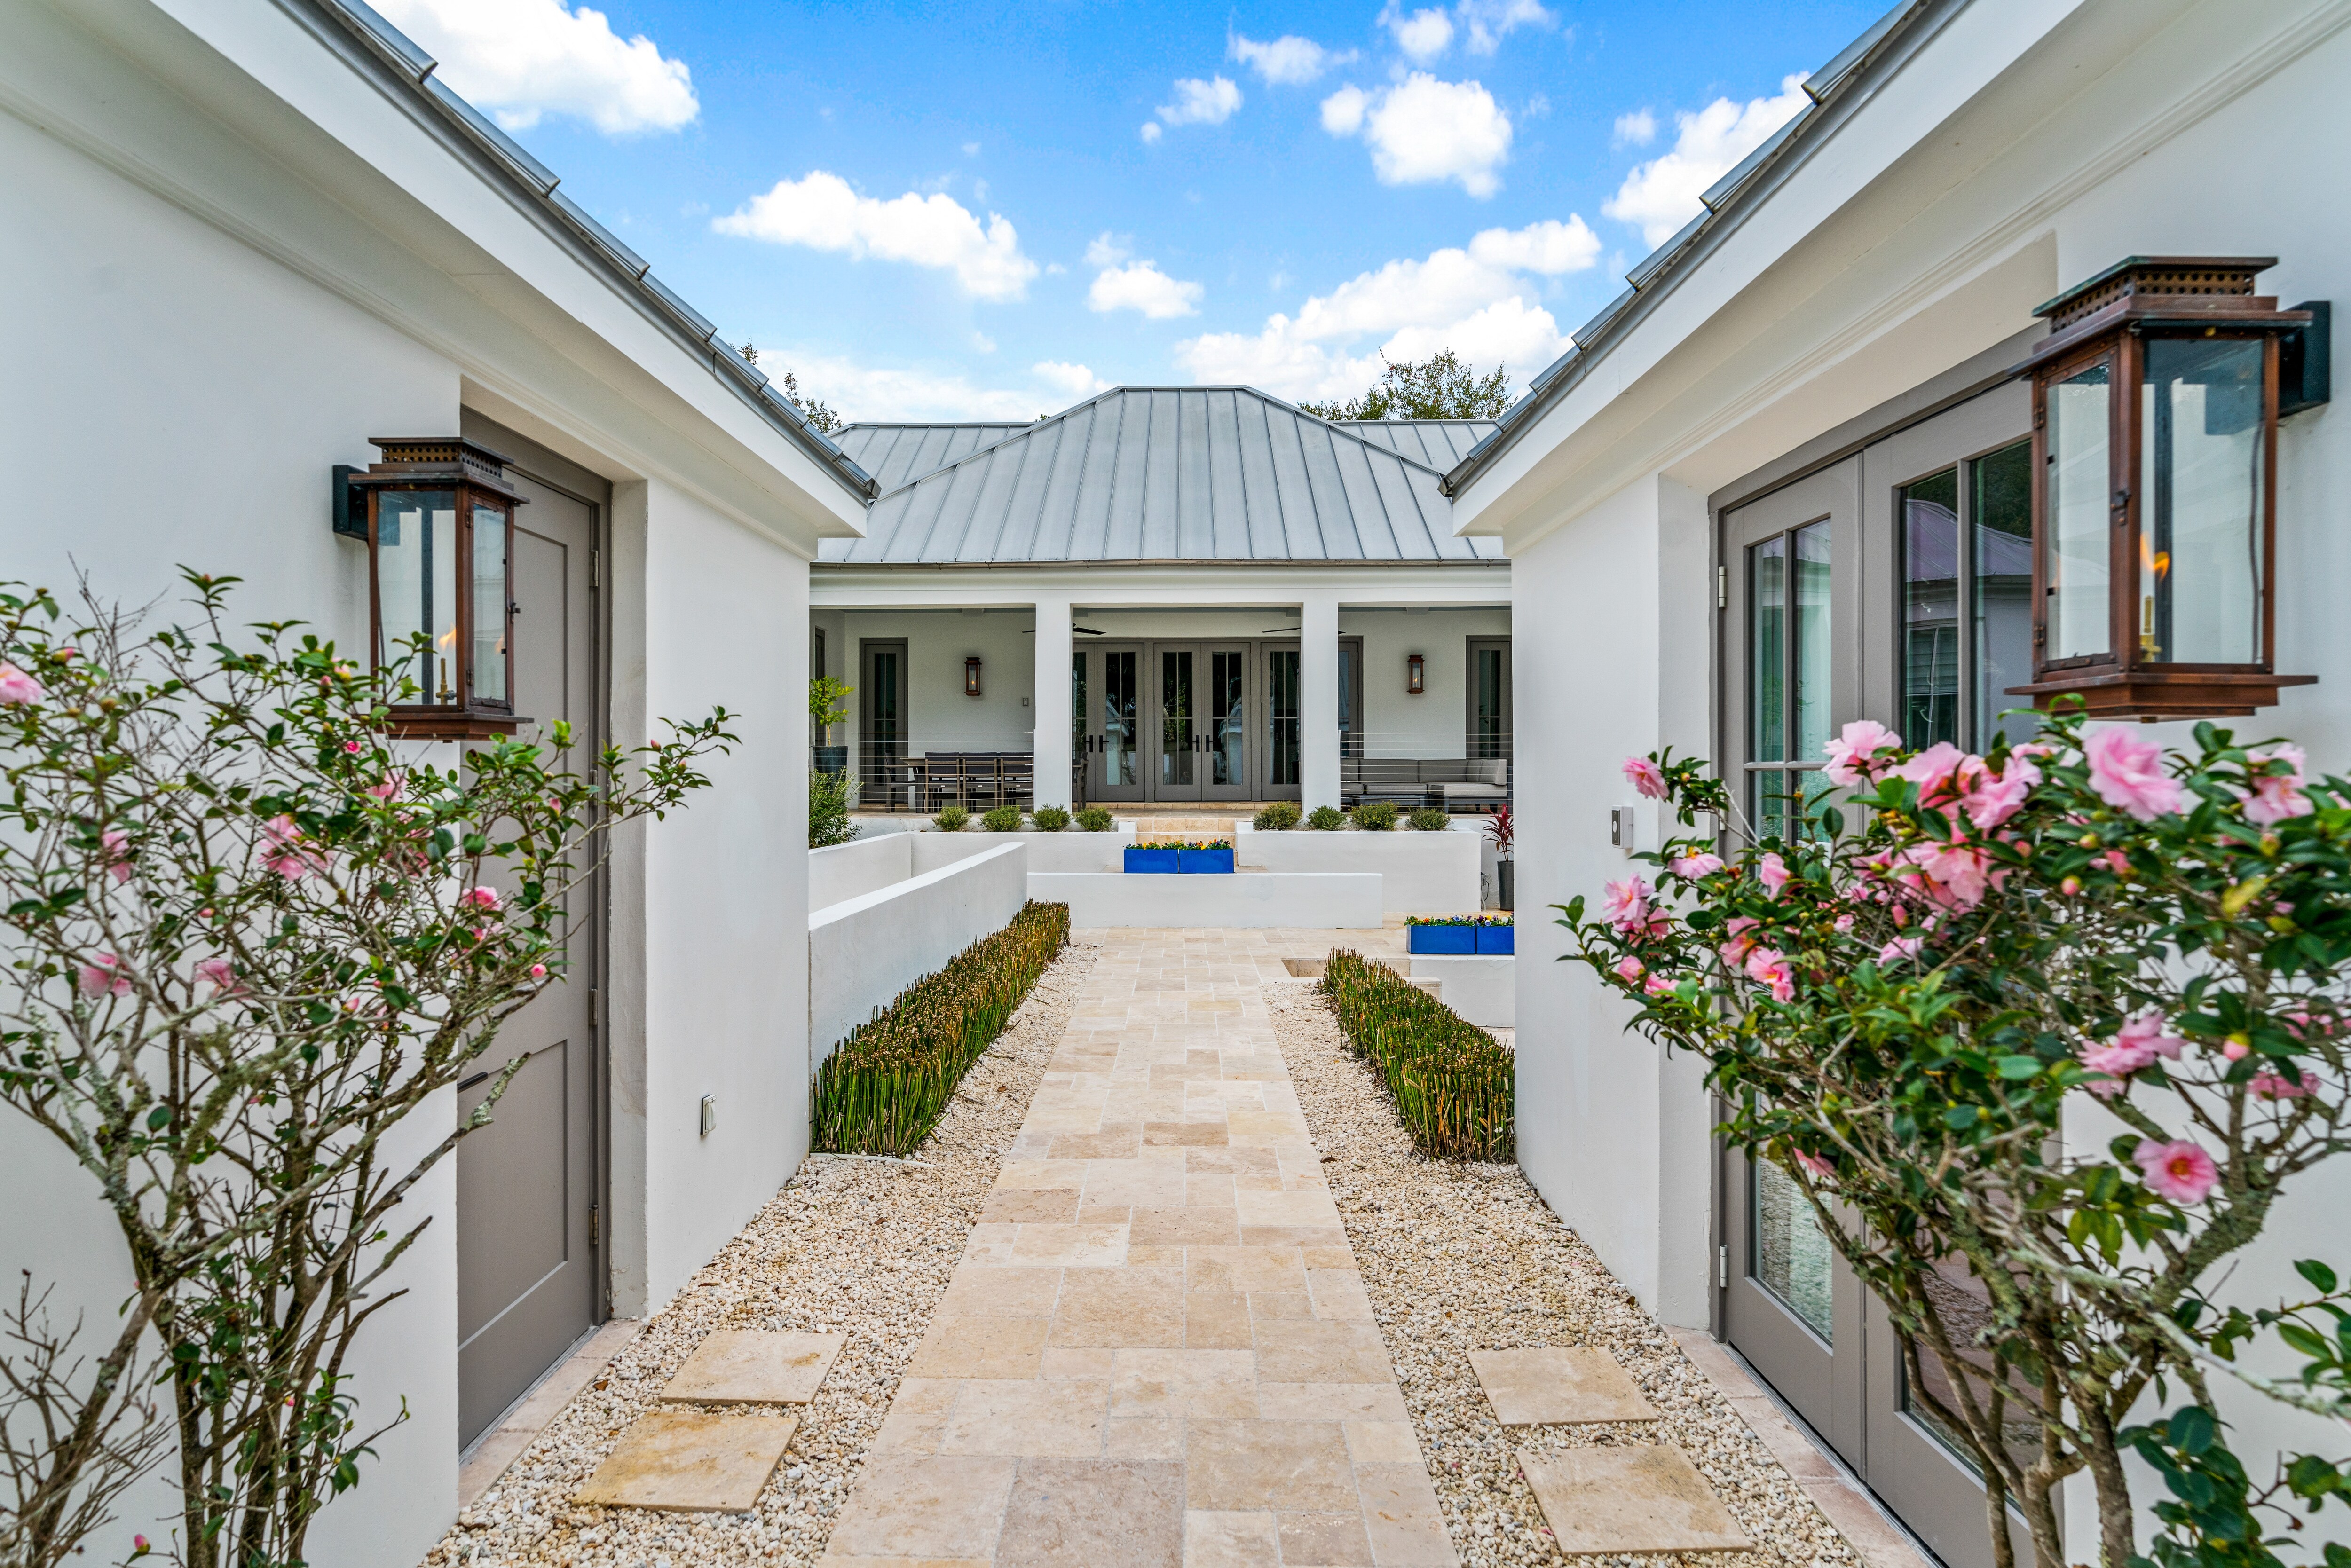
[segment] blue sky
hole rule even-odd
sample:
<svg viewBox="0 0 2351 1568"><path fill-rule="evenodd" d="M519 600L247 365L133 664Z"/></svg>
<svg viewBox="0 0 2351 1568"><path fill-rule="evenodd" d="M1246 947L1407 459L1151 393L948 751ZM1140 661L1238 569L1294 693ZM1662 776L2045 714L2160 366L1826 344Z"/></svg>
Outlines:
<svg viewBox="0 0 2351 1568"><path fill-rule="evenodd" d="M1867 3L1538 4L1538 0L1209 8L1141 4L934 6L632 0L592 10L555 0L376 0L379 8L442 60L442 77L500 120L696 307L853 418L1034 418L1108 384L1244 381L1293 399L1360 392L1379 362L1449 344L1479 365L1506 364L1517 389L1620 287L1623 271L1695 210L1695 194L1794 110L1794 78L1827 61L1882 8Z"/></svg>

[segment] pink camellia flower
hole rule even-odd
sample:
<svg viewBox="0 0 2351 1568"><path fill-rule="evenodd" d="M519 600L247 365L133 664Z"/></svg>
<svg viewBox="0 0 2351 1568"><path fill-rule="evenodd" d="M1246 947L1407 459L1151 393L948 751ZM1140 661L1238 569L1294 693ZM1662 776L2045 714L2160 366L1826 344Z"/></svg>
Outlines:
<svg viewBox="0 0 2351 1568"><path fill-rule="evenodd" d="M1606 883L1604 887L1604 915L1621 935L1633 940L1662 935L1669 923L1665 914L1655 909L1651 902L1656 890L1643 879L1635 877L1620 882Z"/></svg>
<svg viewBox="0 0 2351 1568"><path fill-rule="evenodd" d="M2077 894L2082 888L2078 877L2067 876L2061 881L2060 893L2069 897Z"/></svg>
<svg viewBox="0 0 2351 1568"><path fill-rule="evenodd" d="M282 813L265 823L260 861L264 869L292 882L326 870L329 858L319 851L302 844L302 831L291 815Z"/></svg>
<svg viewBox="0 0 2351 1568"><path fill-rule="evenodd" d="M1980 771L1981 760L1966 754L1949 742L1938 742L1895 769L1895 776L1917 784L1921 805L1948 805L1956 796L1955 776L1970 765Z"/></svg>
<svg viewBox="0 0 2351 1568"><path fill-rule="evenodd" d="M1839 915L1834 925L1834 931L1839 935L1849 934L1855 923L1855 916L1849 913Z"/></svg>
<svg viewBox="0 0 2351 1568"><path fill-rule="evenodd" d="M134 1554L145 1554L151 1551L151 1544L143 1533L133 1534Z"/></svg>
<svg viewBox="0 0 2351 1568"><path fill-rule="evenodd" d="M400 779L396 774L387 773L377 784L366 787L362 792L375 798L388 800L396 795L400 788Z"/></svg>
<svg viewBox="0 0 2351 1568"><path fill-rule="evenodd" d="M547 977L548 971L547 967L543 964L534 963L528 970L528 977L533 980L542 980Z"/></svg>
<svg viewBox="0 0 2351 1568"><path fill-rule="evenodd" d="M1677 875L1692 880L1723 870L1725 862L1720 857L1710 852L1702 852L1692 855L1677 857L1668 861L1667 869Z"/></svg>
<svg viewBox="0 0 2351 1568"><path fill-rule="evenodd" d="M464 893L460 899L461 905L486 911L496 911L500 907L501 900L499 894L493 888L478 885Z"/></svg>
<svg viewBox="0 0 2351 1568"><path fill-rule="evenodd" d="M2143 823L2182 810L2188 800L2183 787L2162 772L2162 749L2157 742L2140 740L2125 728L2116 727L2101 730L2085 745L2092 787L2101 799Z"/></svg>
<svg viewBox="0 0 2351 1568"><path fill-rule="evenodd" d="M130 881L133 870L128 853L129 835L127 831L110 829L100 834L101 846L108 862L108 873L118 885Z"/></svg>
<svg viewBox="0 0 2351 1568"><path fill-rule="evenodd" d="M1980 844L1928 841L1909 846L1898 856L1895 876L1938 905L1948 909L1967 910L1980 903L1990 885L1989 851Z"/></svg>
<svg viewBox="0 0 2351 1568"><path fill-rule="evenodd" d="M194 967L195 976L214 987L219 996L245 995L245 988L235 976L231 961L224 956L200 960Z"/></svg>
<svg viewBox="0 0 2351 1568"><path fill-rule="evenodd" d="M46 695L45 690L35 678L10 663L0 661L0 706L23 706L41 701Z"/></svg>
<svg viewBox="0 0 2351 1568"><path fill-rule="evenodd" d="M2178 1060L2186 1041L2162 1033L2163 1021L2159 1012L2151 1009L2124 1024L2114 1039L2104 1045L2087 1048L2081 1054L2082 1064L2090 1071L2109 1075L2105 1081L2088 1085L2092 1092L2103 1098L2114 1098L2125 1086L2124 1080L2159 1059Z"/></svg>
<svg viewBox="0 0 2351 1568"><path fill-rule="evenodd" d="M2243 813L2249 822L2266 827L2289 819L2312 814L2315 805L2300 792L2304 779L2304 752L2297 746L2285 743L2273 748L2248 751L2248 765L2258 766L2280 760L2290 765L2289 774L2266 774L2252 780L2252 792L2244 801Z"/></svg>
<svg viewBox="0 0 2351 1568"><path fill-rule="evenodd" d="M2242 1059L2250 1053L2250 1045L2243 1041L2232 1039L2225 1043L2222 1048L2224 1058L2232 1062Z"/></svg>
<svg viewBox="0 0 2351 1568"><path fill-rule="evenodd" d="M1835 1173L1834 1166L1826 1160L1817 1155L1800 1150L1791 1152L1796 1163L1816 1180L1824 1181L1834 1179Z"/></svg>
<svg viewBox="0 0 2351 1568"><path fill-rule="evenodd" d="M1654 996L1671 992L1674 988L1658 976L1652 972L1644 980L1642 985L1646 995Z"/></svg>
<svg viewBox="0 0 2351 1568"><path fill-rule="evenodd" d="M131 990L131 983L118 955L110 953L97 953L90 962L80 967L78 978L80 993L86 997L96 998L110 992L118 996L128 996Z"/></svg>
<svg viewBox="0 0 2351 1568"><path fill-rule="evenodd" d="M2013 760L2006 774L1994 776L1986 768L1977 768L1968 777L1960 802L1973 826L1980 831L1989 831L2001 825L2022 807L2030 786L2018 763Z"/></svg>
<svg viewBox="0 0 2351 1568"><path fill-rule="evenodd" d="M1775 900L1792 877L1782 858L1777 852L1767 852L1760 858L1758 874L1767 897Z"/></svg>
<svg viewBox="0 0 2351 1568"><path fill-rule="evenodd" d="M1758 984L1768 986L1775 1001L1785 1002L1793 998L1792 970L1781 952L1771 948L1758 946L1748 955L1745 967L1747 975Z"/></svg>
<svg viewBox="0 0 2351 1568"><path fill-rule="evenodd" d="M1628 757L1622 766L1623 776L1644 797L1655 800L1665 800L1669 793L1665 777L1657 765L1647 758Z"/></svg>
<svg viewBox="0 0 2351 1568"><path fill-rule="evenodd" d="M2142 1140L2133 1152L2133 1159L2142 1167L2144 1183L2152 1193L2179 1205L2202 1203L2217 1183L2218 1172L2210 1156L2198 1144L2184 1140L2163 1142Z"/></svg>
<svg viewBox="0 0 2351 1568"><path fill-rule="evenodd" d="M1923 946L1923 936L1907 936L1890 939L1877 953L1876 961L1881 965L1915 958Z"/></svg>
<svg viewBox="0 0 2351 1568"><path fill-rule="evenodd" d="M2112 849L2097 858L2104 862L2109 870L2118 876L2126 875L2130 868L2127 854L2120 849Z"/></svg>
<svg viewBox="0 0 2351 1568"><path fill-rule="evenodd" d="M2299 1098L2312 1092L2306 1082L2293 1082L2273 1071L2264 1070L2254 1076L2248 1083L2249 1090L2255 1094L2272 1100Z"/></svg>
<svg viewBox="0 0 2351 1568"><path fill-rule="evenodd" d="M1637 979L1646 972L1646 967L1636 958L1627 954L1613 969L1619 978L1628 983Z"/></svg>
<svg viewBox="0 0 2351 1568"><path fill-rule="evenodd" d="M1726 941L1719 946L1719 952L1724 966L1733 968L1740 967L1756 945L1756 938L1745 934L1760 925L1761 922L1753 917L1739 916L1731 919L1725 925Z"/></svg>
<svg viewBox="0 0 2351 1568"><path fill-rule="evenodd" d="M1841 788L1851 788L1872 778L1878 765L1877 753L1900 748L1901 737L1876 721L1865 719L1846 723L1838 738L1825 744L1828 760L1822 772L1829 781Z"/></svg>
<svg viewBox="0 0 2351 1568"><path fill-rule="evenodd" d="M354 738L347 740L344 744L343 748L346 753L351 755L357 755L365 748L358 739Z"/></svg>

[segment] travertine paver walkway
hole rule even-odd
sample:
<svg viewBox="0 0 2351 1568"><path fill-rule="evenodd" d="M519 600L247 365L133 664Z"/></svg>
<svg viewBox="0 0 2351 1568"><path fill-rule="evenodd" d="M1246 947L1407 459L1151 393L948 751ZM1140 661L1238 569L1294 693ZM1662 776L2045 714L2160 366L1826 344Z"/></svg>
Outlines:
<svg viewBox="0 0 2351 1568"><path fill-rule="evenodd" d="M1069 1565L1434 1568L1457 1562L1372 1310L1270 1029L1260 985L1287 977L1282 956L1321 956L1335 943L1331 932L1104 932L1100 957L953 1280L830 1540L834 1568ZM1385 953L1400 933L1338 933L1337 942Z"/></svg>

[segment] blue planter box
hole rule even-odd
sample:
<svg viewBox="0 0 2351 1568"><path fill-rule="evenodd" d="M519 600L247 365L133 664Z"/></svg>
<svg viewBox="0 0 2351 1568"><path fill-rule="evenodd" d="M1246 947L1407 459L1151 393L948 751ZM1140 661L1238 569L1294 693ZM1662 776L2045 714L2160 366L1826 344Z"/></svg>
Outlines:
<svg viewBox="0 0 2351 1568"><path fill-rule="evenodd" d="M1128 846L1123 851L1123 871L1128 873L1174 873L1179 871L1179 852L1174 849Z"/></svg>
<svg viewBox="0 0 2351 1568"><path fill-rule="evenodd" d="M1475 953L1478 928L1460 925L1407 926L1408 949L1411 954L1432 956L1469 956Z"/></svg>
<svg viewBox="0 0 2351 1568"><path fill-rule="evenodd" d="M1514 925L1485 925L1473 928L1476 933L1476 952L1481 956L1510 956L1514 954Z"/></svg>
<svg viewBox="0 0 2351 1568"><path fill-rule="evenodd" d="M1235 869L1235 851L1227 850L1186 850L1177 852L1177 871L1181 873L1194 874L1207 873L1232 873Z"/></svg>

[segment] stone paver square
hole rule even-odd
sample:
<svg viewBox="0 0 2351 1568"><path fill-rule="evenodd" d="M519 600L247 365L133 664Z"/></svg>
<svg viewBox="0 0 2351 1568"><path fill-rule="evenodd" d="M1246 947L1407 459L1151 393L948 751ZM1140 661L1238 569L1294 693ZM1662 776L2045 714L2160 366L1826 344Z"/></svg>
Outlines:
<svg viewBox="0 0 2351 1568"><path fill-rule="evenodd" d="M994 1558L996 1568L1099 1568L1111 1563L1124 1568L1180 1568L1184 1552L1184 1480L1181 1465L1168 1462L1028 1459L1020 1465Z"/></svg>
<svg viewBox="0 0 2351 1568"><path fill-rule="evenodd" d="M799 1419L657 1409L645 1413L623 1434L615 1448L582 1487L576 1499L581 1504L689 1511L737 1511L751 1510L789 1445Z"/></svg>
<svg viewBox="0 0 2351 1568"><path fill-rule="evenodd" d="M998 1457L927 1457L887 1455L870 1458L856 1490L841 1512L828 1546L827 1560L868 1558L987 1562L993 1558L1019 1460Z"/></svg>
<svg viewBox="0 0 2351 1568"><path fill-rule="evenodd" d="M1563 1553L1573 1554L1639 1554L1750 1550L1751 1543L1695 1468L1677 1447L1663 1445L1628 1448L1588 1448L1541 1457L1521 1452L1517 1459Z"/></svg>
<svg viewBox="0 0 2351 1568"><path fill-rule="evenodd" d="M1622 1366L1604 1350L1536 1347L1532 1349L1471 1351L1469 1356L1473 1370L1499 1421L1505 1427L1656 1420L1659 1416Z"/></svg>
<svg viewBox="0 0 2351 1568"><path fill-rule="evenodd" d="M1186 1505L1211 1511L1354 1512L1361 1507L1342 1427L1336 1423L1196 1418L1186 1423Z"/></svg>
<svg viewBox="0 0 2351 1568"><path fill-rule="evenodd" d="M811 1400L845 1343L845 1334L724 1330L708 1333L665 1385L663 1398L710 1404L805 1404Z"/></svg>

